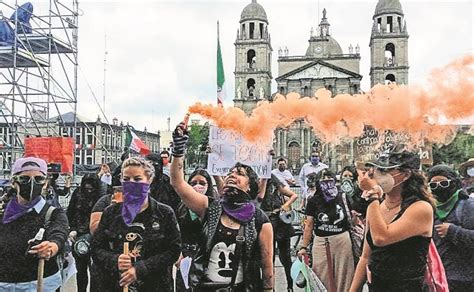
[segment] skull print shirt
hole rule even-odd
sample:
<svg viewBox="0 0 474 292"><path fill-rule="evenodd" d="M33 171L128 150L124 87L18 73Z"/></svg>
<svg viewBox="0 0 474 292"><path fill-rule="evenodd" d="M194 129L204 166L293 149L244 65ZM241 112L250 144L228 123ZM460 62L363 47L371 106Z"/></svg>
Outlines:
<svg viewBox="0 0 474 292"><path fill-rule="evenodd" d="M325 203L325 201L320 194L317 193L307 201L306 215L314 217L314 233L318 236L324 237L339 234L349 230L349 226L343 201L340 194L337 195L335 199Z"/></svg>
<svg viewBox="0 0 474 292"><path fill-rule="evenodd" d="M207 278L211 281L217 283L231 283L232 277L232 272L235 266L235 257L236 237L238 234L238 229L231 229L225 226L221 223L219 223L214 239L213 247L211 251L209 261L207 273ZM243 281L243 268L242 261L240 261L235 282L237 285Z"/></svg>

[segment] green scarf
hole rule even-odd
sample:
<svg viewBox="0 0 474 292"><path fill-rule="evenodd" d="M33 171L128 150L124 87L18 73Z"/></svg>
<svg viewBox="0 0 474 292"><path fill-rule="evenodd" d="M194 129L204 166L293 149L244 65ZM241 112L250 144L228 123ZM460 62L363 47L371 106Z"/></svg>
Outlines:
<svg viewBox="0 0 474 292"><path fill-rule="evenodd" d="M436 203L436 214L438 218L442 221L447 217L454 207L459 198L459 193L461 190L460 188L459 190L455 192L453 196L443 203L439 202Z"/></svg>

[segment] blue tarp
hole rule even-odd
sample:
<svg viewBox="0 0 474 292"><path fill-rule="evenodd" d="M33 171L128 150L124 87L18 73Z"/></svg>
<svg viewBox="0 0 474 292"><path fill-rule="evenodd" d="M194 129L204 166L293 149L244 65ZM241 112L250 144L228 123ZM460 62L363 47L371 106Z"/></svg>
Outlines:
<svg viewBox="0 0 474 292"><path fill-rule="evenodd" d="M2 19L0 19L0 46L5 46L12 45L14 42L14 35L13 30L7 21L8 20Z"/></svg>
<svg viewBox="0 0 474 292"><path fill-rule="evenodd" d="M30 21L33 11L33 7L32 3L28 2L19 7L12 15L9 20L15 23L18 33L32 33L32 29L31 26ZM18 23L14 22L18 21Z"/></svg>

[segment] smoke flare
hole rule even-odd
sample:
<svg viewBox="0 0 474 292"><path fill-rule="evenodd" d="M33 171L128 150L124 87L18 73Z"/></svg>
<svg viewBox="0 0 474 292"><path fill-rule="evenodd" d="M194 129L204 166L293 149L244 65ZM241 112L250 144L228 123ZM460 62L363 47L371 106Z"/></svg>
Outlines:
<svg viewBox="0 0 474 292"><path fill-rule="evenodd" d="M452 62L446 66L432 71L425 86L376 85L367 93L351 95L347 94L340 94L332 97L330 92L325 89L320 89L316 92L315 97L303 97L293 92L285 96L277 94L272 102L266 101L261 101L248 117L241 109L233 107L226 108L219 106L196 103L189 108L189 113L198 114L213 121L217 127L238 131L249 141L265 140L271 137L273 130L279 127L284 128L290 126L295 120L305 119L316 135L326 142L337 142L344 137L358 137L362 135L365 125L369 125L380 131L389 130L407 133L412 137L412 141L427 141L439 143L444 143L452 137L457 127L440 125L440 121L444 119L449 121L474 117L474 55L467 55Z"/></svg>

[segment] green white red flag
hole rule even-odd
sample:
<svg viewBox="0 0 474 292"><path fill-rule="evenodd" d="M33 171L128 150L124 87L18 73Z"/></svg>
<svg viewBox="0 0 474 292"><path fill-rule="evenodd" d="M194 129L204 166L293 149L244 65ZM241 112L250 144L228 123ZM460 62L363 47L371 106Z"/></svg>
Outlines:
<svg viewBox="0 0 474 292"><path fill-rule="evenodd" d="M128 147L130 149L134 151L143 155L146 155L151 153L150 149L131 129L127 127L127 130L125 143Z"/></svg>
<svg viewBox="0 0 474 292"><path fill-rule="evenodd" d="M217 104L222 105L225 97L225 93L224 86L225 80L224 69L223 65L221 49L219 39L219 21L217 24L218 28L217 47Z"/></svg>

